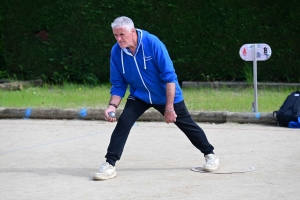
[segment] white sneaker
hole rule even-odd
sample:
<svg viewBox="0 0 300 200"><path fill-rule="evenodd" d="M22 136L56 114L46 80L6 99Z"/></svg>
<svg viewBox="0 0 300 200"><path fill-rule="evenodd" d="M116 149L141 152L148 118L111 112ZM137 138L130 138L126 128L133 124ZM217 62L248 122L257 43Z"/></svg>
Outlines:
<svg viewBox="0 0 300 200"><path fill-rule="evenodd" d="M210 172L213 171L217 170L219 168L220 164L218 156L217 156L214 154L207 154L209 155L205 155L206 164L203 166L203 170L206 171Z"/></svg>
<svg viewBox="0 0 300 200"><path fill-rule="evenodd" d="M115 178L117 175L115 168L115 167L111 165L107 162L106 162L101 165L99 170L95 174L93 178L93 180L106 180L108 179Z"/></svg>

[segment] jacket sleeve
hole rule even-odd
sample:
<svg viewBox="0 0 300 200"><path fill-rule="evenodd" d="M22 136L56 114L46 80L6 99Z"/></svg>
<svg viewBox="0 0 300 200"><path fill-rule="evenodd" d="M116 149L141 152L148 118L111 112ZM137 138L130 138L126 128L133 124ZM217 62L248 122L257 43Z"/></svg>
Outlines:
<svg viewBox="0 0 300 200"><path fill-rule="evenodd" d="M172 82L176 82L177 80L177 75L176 75L172 60L171 59L165 45L156 37L154 36L152 39L152 45L156 62L160 72L160 75L159 75L162 80L167 83Z"/></svg>
<svg viewBox="0 0 300 200"><path fill-rule="evenodd" d="M126 92L127 86L128 85L124 78L120 69L122 69L122 66L118 66L121 65L121 61L118 62L118 59L122 59L120 57L120 55L116 54L112 49L111 53L110 62L110 81L112 85L110 92L111 95L116 95L121 97L122 98L123 98Z"/></svg>

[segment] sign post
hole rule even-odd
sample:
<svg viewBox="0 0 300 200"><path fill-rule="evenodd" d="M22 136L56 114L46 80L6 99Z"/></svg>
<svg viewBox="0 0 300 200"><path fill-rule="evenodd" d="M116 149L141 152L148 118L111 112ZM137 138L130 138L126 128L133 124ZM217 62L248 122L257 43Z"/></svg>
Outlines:
<svg viewBox="0 0 300 200"><path fill-rule="evenodd" d="M256 114L258 111L258 104L257 89L257 61L256 54L257 54L256 50L256 46L254 43L254 51L253 58L254 56L253 63L253 70L254 86L254 99L253 110Z"/></svg>
<svg viewBox="0 0 300 200"><path fill-rule="evenodd" d="M239 53L241 58L246 61L253 61L253 69L254 89L254 101L252 105L253 111L256 113L258 113L258 104L257 85L257 61L264 61L270 58L272 52L270 46L266 44L261 43L259 44L244 44L240 49Z"/></svg>

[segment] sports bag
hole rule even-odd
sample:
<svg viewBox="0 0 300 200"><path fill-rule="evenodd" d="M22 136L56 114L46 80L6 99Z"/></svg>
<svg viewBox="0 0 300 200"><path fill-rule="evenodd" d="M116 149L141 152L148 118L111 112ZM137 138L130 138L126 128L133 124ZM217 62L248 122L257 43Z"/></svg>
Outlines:
<svg viewBox="0 0 300 200"><path fill-rule="evenodd" d="M274 111L273 114L274 119L277 121L278 121L278 125L282 127L287 127L289 126L289 122L298 122L298 117L300 117L300 91L297 90L288 95L284 102L278 111Z"/></svg>

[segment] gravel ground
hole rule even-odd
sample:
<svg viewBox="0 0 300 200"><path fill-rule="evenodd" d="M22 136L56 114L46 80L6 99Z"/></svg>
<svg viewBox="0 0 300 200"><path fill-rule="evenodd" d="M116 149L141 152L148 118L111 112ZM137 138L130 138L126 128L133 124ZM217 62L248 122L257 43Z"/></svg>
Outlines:
<svg viewBox="0 0 300 200"><path fill-rule="evenodd" d="M130 134L122 157L116 166L118 174L117 178L105 181L93 181L92 176L103 162L110 136L115 124L99 121L69 120L0 120L0 135L1 139L0 152L0 174L1 178L0 191L1 198L6 200L61 199L65 200L90 199L112 200L119 199L141 199L145 200L152 199L220 199L224 200L261 199L298 199L300 195L299 187L300 183L300 133L299 129L291 129L268 125L225 123L221 124L205 123L198 123L205 131L209 140L215 148L215 152L220 158L221 166L217 172L229 172L247 170L251 167L255 167L254 171L245 173L229 174L217 174L193 172L189 168L204 165L204 157L188 140L182 132L174 125L161 122L138 122L134 125Z"/></svg>

